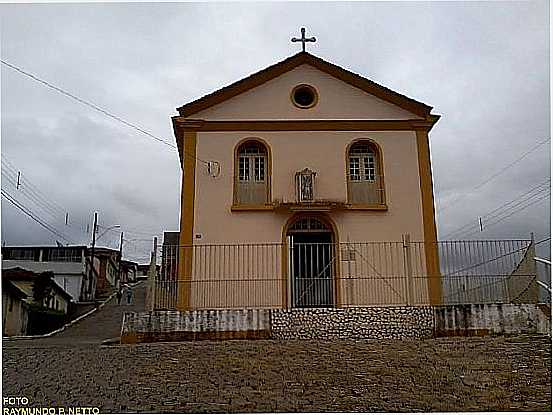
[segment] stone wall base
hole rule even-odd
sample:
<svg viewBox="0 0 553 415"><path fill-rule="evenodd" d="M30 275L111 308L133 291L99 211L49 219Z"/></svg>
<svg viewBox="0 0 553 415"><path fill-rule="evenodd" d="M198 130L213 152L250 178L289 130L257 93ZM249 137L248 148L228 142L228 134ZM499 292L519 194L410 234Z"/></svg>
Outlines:
<svg viewBox="0 0 553 415"><path fill-rule="evenodd" d="M283 340L287 339L322 340L350 339L354 340L369 339L423 339L435 336L467 336L497 334L528 333L551 334L550 308L534 304L470 304L447 306L411 306L365 307L341 309L330 308L281 310L273 309L170 311L160 311L136 313L125 313L121 336L121 343L134 343L164 341L253 339L270 339Z"/></svg>
<svg viewBox="0 0 553 415"><path fill-rule="evenodd" d="M434 306L435 324L434 332L436 336L460 336L514 334L528 333L533 334L551 334L551 315L549 306L542 304L464 304L449 306Z"/></svg>
<svg viewBox="0 0 553 415"><path fill-rule="evenodd" d="M310 309L272 310L271 327L272 338L279 339L319 339L323 340L344 339L392 339L425 338L432 337L433 329L433 312L432 307L361 307L359 308L334 309L330 308Z"/></svg>

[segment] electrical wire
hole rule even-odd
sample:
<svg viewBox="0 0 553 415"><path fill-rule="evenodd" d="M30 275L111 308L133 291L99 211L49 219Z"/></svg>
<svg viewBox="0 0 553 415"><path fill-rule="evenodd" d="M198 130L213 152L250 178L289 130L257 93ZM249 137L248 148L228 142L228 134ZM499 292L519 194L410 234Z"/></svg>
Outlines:
<svg viewBox="0 0 553 415"><path fill-rule="evenodd" d="M20 202L6 191L3 189L1 189L1 195L8 201L18 209L37 223L50 232L61 238L67 242L72 243L72 241L64 235L35 214L27 207Z"/></svg>
<svg viewBox="0 0 553 415"><path fill-rule="evenodd" d="M108 111L93 103L79 97L49 82L44 80L37 76L32 74L17 66L4 60L0 59L0 62L6 66L56 91L57 92L62 94L111 118L131 128L173 149L178 148L175 145L130 122ZM206 165L210 166L210 162L199 158L191 154L187 153L183 150L182 152L183 156L188 157L203 163Z"/></svg>
<svg viewBox="0 0 553 415"><path fill-rule="evenodd" d="M481 188L494 179L500 175L508 169L520 161L543 145L551 140L548 138L539 142L533 147L518 158L512 162L505 166L495 173L477 185L467 192L463 193L465 194L473 192ZM438 208L437 213L447 209L455 202L459 200L463 195L458 195L455 199L451 201L442 207Z"/></svg>
<svg viewBox="0 0 553 415"><path fill-rule="evenodd" d="M550 178L534 187L510 201L504 203L498 207L487 213L480 218L482 219L492 219L498 216L503 214L524 202L540 194L549 190ZM471 221L449 233L445 237L446 239L456 234L465 232L466 228L470 228L475 226L475 222ZM500 211L505 210L504 213Z"/></svg>
<svg viewBox="0 0 553 415"><path fill-rule="evenodd" d="M51 199L46 195L35 185L27 178L21 173L20 183L20 187L22 191L27 191L32 194L37 198L43 201L52 210L58 212L62 215L66 215L67 211L63 206ZM16 177L21 170L17 168L14 164L10 162L4 154L2 154L2 163L5 170L5 174L8 178L11 174Z"/></svg>
<svg viewBox="0 0 553 415"><path fill-rule="evenodd" d="M41 212L47 215L54 220L58 219L60 215L56 212L51 210L48 206L43 204L40 200L36 199L32 194L28 194L20 189L20 193L31 203L35 205ZM17 186L16 181L4 174L4 171L2 171L4 177L3 178L7 183L11 184L14 189L17 190Z"/></svg>
<svg viewBox="0 0 553 415"><path fill-rule="evenodd" d="M550 191L546 194L541 196L536 199L526 202L530 202L525 204L519 208L514 210L507 214L492 222L487 224L486 227L487 228L491 227L501 222L517 213L526 209L529 207L534 205L550 197L551 194ZM478 230L467 233L466 232L458 237L467 237L478 233Z"/></svg>

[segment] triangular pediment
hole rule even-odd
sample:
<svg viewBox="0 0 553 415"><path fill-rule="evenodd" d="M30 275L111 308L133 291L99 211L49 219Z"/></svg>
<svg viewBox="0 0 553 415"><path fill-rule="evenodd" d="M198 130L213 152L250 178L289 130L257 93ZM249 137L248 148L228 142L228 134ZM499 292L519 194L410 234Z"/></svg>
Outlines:
<svg viewBox="0 0 553 415"><path fill-rule="evenodd" d="M287 59L177 109L181 117L187 117L209 120L240 120L255 119L259 120L290 119L387 119L391 120L425 118L430 116L431 107L389 89L306 52L301 52ZM317 104L308 109L299 108L293 104L290 94L294 87L300 84L308 84L315 88L317 95Z"/></svg>

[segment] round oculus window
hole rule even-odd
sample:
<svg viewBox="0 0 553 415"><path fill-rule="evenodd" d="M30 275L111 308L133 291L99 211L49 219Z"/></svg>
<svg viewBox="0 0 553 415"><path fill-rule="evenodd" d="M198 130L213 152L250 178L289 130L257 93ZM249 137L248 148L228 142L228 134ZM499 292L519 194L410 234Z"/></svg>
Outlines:
<svg viewBox="0 0 553 415"><path fill-rule="evenodd" d="M291 97L293 102L297 107L304 108L310 108L314 106L317 102L317 95L316 90L312 87L308 85L303 84L295 87L292 92Z"/></svg>

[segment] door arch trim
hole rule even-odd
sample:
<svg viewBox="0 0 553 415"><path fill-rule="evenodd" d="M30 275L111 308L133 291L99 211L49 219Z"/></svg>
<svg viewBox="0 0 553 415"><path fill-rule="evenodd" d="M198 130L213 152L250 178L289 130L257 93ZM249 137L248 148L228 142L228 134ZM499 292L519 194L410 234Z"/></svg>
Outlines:
<svg viewBox="0 0 553 415"><path fill-rule="evenodd" d="M336 308L342 308L341 299L340 279L341 271L341 256L338 229L334 221L331 217L324 213L302 212L298 212L291 215L283 225L281 239L281 263L282 285L282 304L283 308L291 308L289 297L289 288L288 261L289 263L288 252L287 239L289 227L300 218L315 218L320 220L324 223L329 226L332 236L332 241L335 247L335 258L336 256L334 271L335 269L334 282L334 302Z"/></svg>

